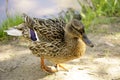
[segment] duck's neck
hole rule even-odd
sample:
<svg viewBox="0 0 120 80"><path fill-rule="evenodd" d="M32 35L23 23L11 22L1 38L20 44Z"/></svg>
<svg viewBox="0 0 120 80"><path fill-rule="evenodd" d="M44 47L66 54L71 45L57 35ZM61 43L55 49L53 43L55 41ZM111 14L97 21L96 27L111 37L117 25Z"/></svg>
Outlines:
<svg viewBox="0 0 120 80"><path fill-rule="evenodd" d="M78 57L81 55L85 53L86 47L86 46L82 39L75 37L70 36L69 34L65 34L65 40L67 48L69 48L69 50L71 50L74 55Z"/></svg>
<svg viewBox="0 0 120 80"><path fill-rule="evenodd" d="M76 42L76 40L74 40L74 38L70 36L68 35L70 34L65 34L65 42L68 44L72 42Z"/></svg>
<svg viewBox="0 0 120 80"><path fill-rule="evenodd" d="M79 38L75 37L72 36L72 35L65 33L65 41L68 45L72 45L70 44L77 45L75 44L79 43Z"/></svg>

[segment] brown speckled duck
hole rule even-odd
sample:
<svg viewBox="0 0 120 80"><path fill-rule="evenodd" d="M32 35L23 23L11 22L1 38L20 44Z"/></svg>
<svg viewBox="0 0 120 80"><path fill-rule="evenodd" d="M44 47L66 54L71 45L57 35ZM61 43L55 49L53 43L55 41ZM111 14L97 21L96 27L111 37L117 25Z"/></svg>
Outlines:
<svg viewBox="0 0 120 80"><path fill-rule="evenodd" d="M25 20L26 21L22 24L22 28L23 26L25 27L21 29L23 30L23 35L25 35L25 30L28 30L30 34L29 36L31 40L32 40L30 46L29 44L29 49L31 50L33 54L37 55L41 60L41 68L46 71L51 73L54 72L58 71L58 67L60 67L64 69L64 70L68 70L61 65L61 64L66 62L80 57L84 54L86 49L86 45L93 47L93 45L89 39L88 38L86 34L84 29L84 25L80 21L76 19L72 19L69 23L66 24L64 21L57 19L45 19L47 20L42 19L32 18L25 14L23 15ZM57 65L56 66L55 69L52 69L52 68L45 65L44 60L45 59L46 59ZM38 39L37 37L38 35Z"/></svg>

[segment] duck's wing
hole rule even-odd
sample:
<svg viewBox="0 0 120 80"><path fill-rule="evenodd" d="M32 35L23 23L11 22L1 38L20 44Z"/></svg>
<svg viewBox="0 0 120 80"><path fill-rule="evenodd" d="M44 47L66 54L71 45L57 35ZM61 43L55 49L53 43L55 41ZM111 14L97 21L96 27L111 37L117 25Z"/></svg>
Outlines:
<svg viewBox="0 0 120 80"><path fill-rule="evenodd" d="M45 42L37 41L33 42L30 46L29 44L29 49L31 50L34 55L39 56L39 57L43 55L44 56L49 56L54 57L59 55L65 44L59 40L55 40L57 41L53 41L49 43L50 42Z"/></svg>
<svg viewBox="0 0 120 80"><path fill-rule="evenodd" d="M25 23L27 23L28 27L31 29L35 30L37 33L40 40L47 41L53 41L57 39L64 40L64 32L63 27L65 27L66 23L64 21L57 19L44 19L32 18L28 17L30 16L24 15Z"/></svg>

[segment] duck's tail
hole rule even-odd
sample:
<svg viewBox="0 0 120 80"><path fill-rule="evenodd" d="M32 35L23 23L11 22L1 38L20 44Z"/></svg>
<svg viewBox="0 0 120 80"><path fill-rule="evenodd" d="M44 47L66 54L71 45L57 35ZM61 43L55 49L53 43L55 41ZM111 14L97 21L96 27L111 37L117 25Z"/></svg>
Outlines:
<svg viewBox="0 0 120 80"><path fill-rule="evenodd" d="M24 18L24 22L25 22L28 28L33 29L34 21L31 17L24 13L23 13L22 17Z"/></svg>

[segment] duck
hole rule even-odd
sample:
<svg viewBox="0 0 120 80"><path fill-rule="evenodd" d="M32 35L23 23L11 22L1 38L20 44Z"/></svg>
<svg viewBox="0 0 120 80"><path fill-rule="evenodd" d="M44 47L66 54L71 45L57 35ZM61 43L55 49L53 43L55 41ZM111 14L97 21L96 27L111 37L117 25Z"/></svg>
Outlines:
<svg viewBox="0 0 120 80"><path fill-rule="evenodd" d="M64 21L57 19L44 19L32 18L29 16L25 14L23 14L24 22L16 27L15 28L19 30L22 30L22 34L31 41L30 42L29 48L32 53L33 54L40 58L40 65L41 69L47 72L52 73L60 71L57 69L60 67L66 71L68 71L69 70L62 65L62 64L71 60L73 60L79 58L85 54L86 49L86 45L92 47L94 47L93 43L90 41L86 34L84 25L83 24L81 21L75 18L74 18L66 24ZM55 64L55 68L54 69L48 66L47 67L44 60L46 59ZM27 33L27 37L26 35Z"/></svg>

